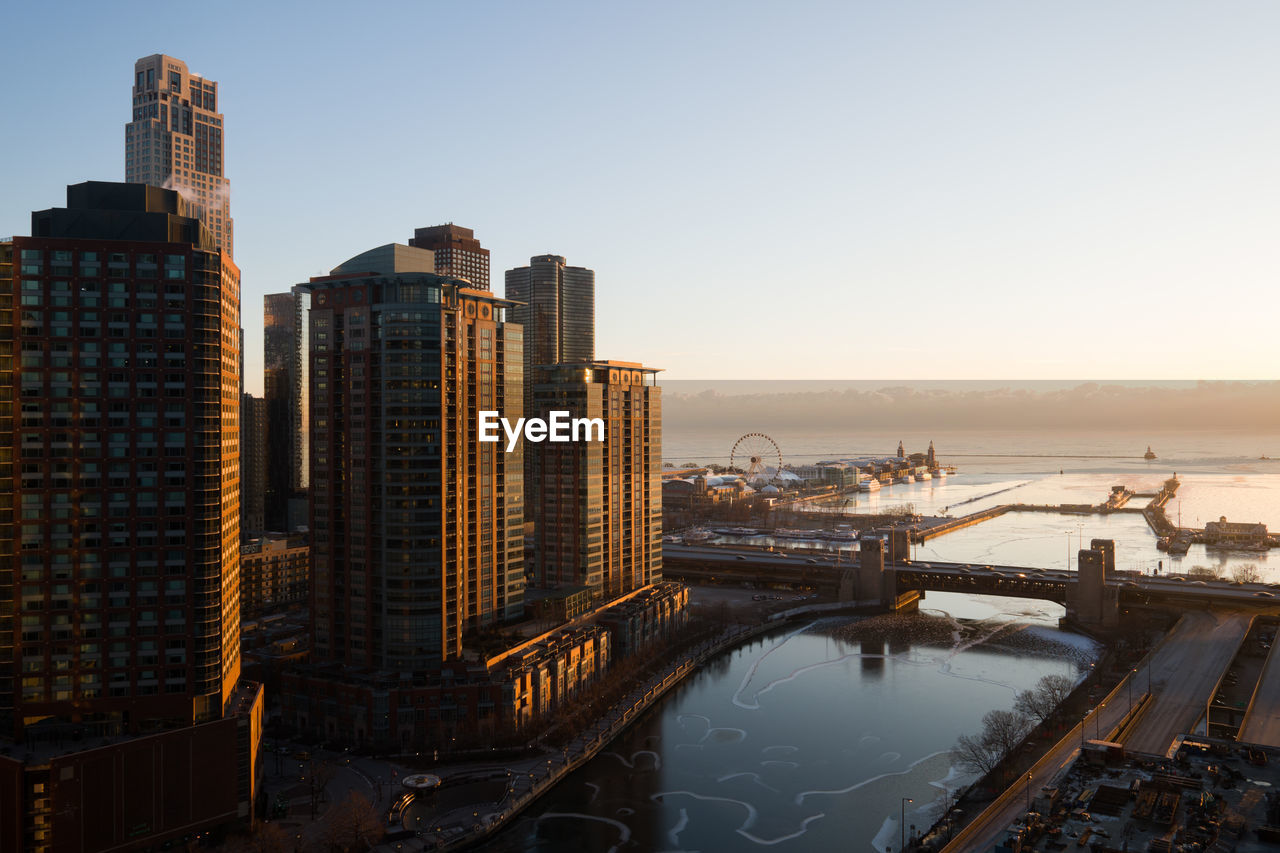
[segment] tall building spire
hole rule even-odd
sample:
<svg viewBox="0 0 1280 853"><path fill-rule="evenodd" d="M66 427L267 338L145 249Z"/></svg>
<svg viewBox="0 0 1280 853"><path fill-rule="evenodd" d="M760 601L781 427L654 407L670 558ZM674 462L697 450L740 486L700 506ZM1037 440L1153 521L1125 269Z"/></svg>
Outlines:
<svg viewBox="0 0 1280 853"><path fill-rule="evenodd" d="M132 120L126 125L125 180L176 190L187 203L192 213L205 225L227 257L233 256L233 224L229 208L230 186L224 174L223 116L218 109L218 83L189 72L185 62L158 53L136 61L132 91Z"/></svg>

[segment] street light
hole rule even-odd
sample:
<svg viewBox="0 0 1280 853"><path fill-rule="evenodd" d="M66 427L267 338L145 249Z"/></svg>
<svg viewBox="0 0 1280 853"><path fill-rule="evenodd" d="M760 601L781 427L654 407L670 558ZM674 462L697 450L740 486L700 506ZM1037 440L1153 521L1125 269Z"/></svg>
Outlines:
<svg viewBox="0 0 1280 853"><path fill-rule="evenodd" d="M1081 730L1081 749L1083 752L1085 745L1085 727L1087 723L1088 713L1087 711L1082 717L1082 721L1080 726Z"/></svg>
<svg viewBox="0 0 1280 853"><path fill-rule="evenodd" d="M1027 787L1026 791L1027 801L1027 813L1031 813L1031 785L1033 777L1032 773L1028 771L1027 778Z"/></svg>
<svg viewBox="0 0 1280 853"><path fill-rule="evenodd" d="M905 850L905 805L908 803L914 803L913 799L904 797L901 801L900 808L900 850Z"/></svg>
<svg viewBox="0 0 1280 853"><path fill-rule="evenodd" d="M1137 670L1135 666L1131 671L1128 688L1130 709L1132 710L1133 706L1133 698L1132 694L1133 688L1133 682L1136 678Z"/></svg>
<svg viewBox="0 0 1280 853"><path fill-rule="evenodd" d="M1096 728L1097 736L1098 740L1101 740L1100 735L1101 713L1106 706L1106 703L1100 703L1097 713L1095 715L1097 725Z"/></svg>

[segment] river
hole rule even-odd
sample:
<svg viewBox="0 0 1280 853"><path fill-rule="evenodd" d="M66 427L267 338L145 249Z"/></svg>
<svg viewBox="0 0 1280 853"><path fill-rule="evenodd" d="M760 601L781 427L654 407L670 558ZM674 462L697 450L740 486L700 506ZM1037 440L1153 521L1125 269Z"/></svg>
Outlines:
<svg viewBox="0 0 1280 853"><path fill-rule="evenodd" d="M1090 640L1055 629L1060 607L1039 601L976 599L931 593L920 616L887 618L883 629L836 617L799 624L721 656L678 687L627 732L537 803L485 848L499 851L622 850L737 850L759 847L786 851L898 849L900 811L905 808L905 824L925 827L935 820L947 791L966 779L952 767L948 751L959 735L976 732L986 711L1012 707L1014 694L1050 672L1080 677L1097 650Z"/></svg>

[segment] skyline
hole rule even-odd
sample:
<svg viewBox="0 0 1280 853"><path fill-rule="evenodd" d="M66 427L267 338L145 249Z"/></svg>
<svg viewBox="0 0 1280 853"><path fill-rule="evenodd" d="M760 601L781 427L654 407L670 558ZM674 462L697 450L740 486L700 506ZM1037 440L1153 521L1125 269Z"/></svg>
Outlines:
<svg viewBox="0 0 1280 853"><path fill-rule="evenodd" d="M8 168L0 235L27 235L30 212L59 204L68 183L122 180L132 64L152 52L170 54L219 84L244 297L247 390L261 394L261 296L287 290L372 245L408 241L416 228L450 222L469 228L492 254L492 278L545 252L597 271L600 358L636 357L665 369L664 378L1064 379L1272 378L1267 325L1280 301L1271 285L1280 263L1269 233L1280 170L1272 161L1280 123L1265 107L1278 62L1266 42L1280 11L1260 3L1238 4L1230 17L1200 6L1141 3L1097 13L987 3L914 15L910 11L811 4L775 20L756 4L725 17L708 8L497 7L501 13L390 3L357 20L332 3L300 21L289 11L233 4L211 19L183 9L163 18L125 14L129 7L84 7L71 24L43 9L15 9L10 18L25 37L0 59L10 85L11 111L30 132L6 135L0 149ZM787 298L807 284L821 299ZM820 348L796 346L830 331Z"/></svg>

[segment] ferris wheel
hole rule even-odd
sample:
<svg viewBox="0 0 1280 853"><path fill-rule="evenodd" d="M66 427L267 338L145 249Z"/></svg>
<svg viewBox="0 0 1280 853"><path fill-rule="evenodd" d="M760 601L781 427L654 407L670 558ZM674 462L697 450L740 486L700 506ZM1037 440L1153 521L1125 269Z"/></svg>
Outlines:
<svg viewBox="0 0 1280 853"><path fill-rule="evenodd" d="M773 467L775 477L782 471L782 459L779 447L771 437L762 433L749 433L739 438L732 447L729 463L732 470L742 471L748 483L768 479L767 469Z"/></svg>

